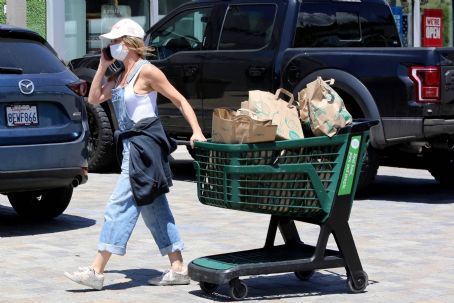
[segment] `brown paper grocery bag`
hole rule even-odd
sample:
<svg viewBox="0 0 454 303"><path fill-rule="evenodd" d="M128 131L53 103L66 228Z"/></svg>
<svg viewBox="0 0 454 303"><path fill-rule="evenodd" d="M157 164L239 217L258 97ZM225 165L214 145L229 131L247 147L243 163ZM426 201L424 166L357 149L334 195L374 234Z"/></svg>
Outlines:
<svg viewBox="0 0 454 303"><path fill-rule="evenodd" d="M334 84L334 79L324 81L321 77L317 77L317 79L307 84L305 89L301 90L298 94L298 100L300 107L300 117L303 122L310 125L311 129L315 136L323 135L332 136L336 134L339 129L351 123L352 121L352 117L345 107L343 100L331 86Z"/></svg>
<svg viewBox="0 0 454 303"><path fill-rule="evenodd" d="M232 144L237 143L253 143L275 141L277 126L272 124L272 120L257 120L250 116L242 113L238 114L234 111L226 108L217 108L213 111L212 126L212 141L219 143L228 143Z"/></svg>
<svg viewBox="0 0 454 303"><path fill-rule="evenodd" d="M269 92L257 90L249 91L249 100L242 103L242 107L247 108L256 114L259 119L272 119L273 124L277 125L277 137L281 139L295 139L304 138L303 129L302 131L301 123L299 119L297 107L293 105L294 99L293 95L289 92L283 89L278 89L275 94ZM286 95L290 98L288 102L281 99L279 97L281 93Z"/></svg>

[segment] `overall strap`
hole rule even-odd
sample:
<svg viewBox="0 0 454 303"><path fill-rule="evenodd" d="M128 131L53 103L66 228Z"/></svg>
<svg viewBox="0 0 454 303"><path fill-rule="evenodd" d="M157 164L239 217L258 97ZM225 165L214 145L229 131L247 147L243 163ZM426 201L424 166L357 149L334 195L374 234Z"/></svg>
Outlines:
<svg viewBox="0 0 454 303"><path fill-rule="evenodd" d="M139 60L133 70L128 77L126 81L125 85L128 85L133 79L140 71L143 65L150 63L146 60L142 59L140 60Z"/></svg>

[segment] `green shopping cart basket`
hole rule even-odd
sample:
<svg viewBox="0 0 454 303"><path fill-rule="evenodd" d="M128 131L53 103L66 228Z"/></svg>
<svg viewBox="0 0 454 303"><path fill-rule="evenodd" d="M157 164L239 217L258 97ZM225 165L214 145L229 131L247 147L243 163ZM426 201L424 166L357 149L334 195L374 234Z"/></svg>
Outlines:
<svg viewBox="0 0 454 303"><path fill-rule="evenodd" d="M377 121L355 121L352 125L341 129L338 134L332 137L315 137L256 144L220 144L208 142L196 142L194 165L196 169L198 198L200 202L207 205L243 211L271 214L266 242L263 248L204 257L193 260L189 265L189 274L192 279L200 282L201 289L207 293L213 293L220 284L229 282L231 298L242 299L247 296L247 285L237 277L242 276L286 272L293 271L298 278L306 281L316 269L345 267L347 272L347 284L352 292L363 292L367 286L368 278L362 268L348 223L351 208L358 180L364 154L367 148L369 130ZM305 245L299 237L294 220L321 225L319 237L316 246ZM331 233L335 238L339 251L325 249ZM283 237L285 245L274 245L278 227Z"/></svg>

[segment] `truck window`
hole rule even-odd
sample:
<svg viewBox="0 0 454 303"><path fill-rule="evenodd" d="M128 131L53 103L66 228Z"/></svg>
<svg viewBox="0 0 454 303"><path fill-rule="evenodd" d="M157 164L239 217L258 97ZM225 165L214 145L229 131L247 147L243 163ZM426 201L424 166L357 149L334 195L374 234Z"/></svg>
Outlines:
<svg viewBox="0 0 454 303"><path fill-rule="evenodd" d="M155 49L154 53L158 59L164 59L175 53L183 51L192 51L201 50L204 46L206 35L205 30L213 8L199 8L201 9L192 10L183 12L171 19L162 26L150 36L149 45Z"/></svg>
<svg viewBox="0 0 454 303"><path fill-rule="evenodd" d="M340 2L336 3L330 2L325 2L319 3L310 1L302 3L298 17L294 40L294 47L374 47L401 46L400 41L392 15L386 6L368 3L367 9L363 9L361 3L353 2Z"/></svg>
<svg viewBox="0 0 454 303"><path fill-rule="evenodd" d="M253 5L233 5L228 8L221 33L218 48L220 50L232 50L259 49L264 47L270 42L273 29L276 12L276 5L258 4Z"/></svg>

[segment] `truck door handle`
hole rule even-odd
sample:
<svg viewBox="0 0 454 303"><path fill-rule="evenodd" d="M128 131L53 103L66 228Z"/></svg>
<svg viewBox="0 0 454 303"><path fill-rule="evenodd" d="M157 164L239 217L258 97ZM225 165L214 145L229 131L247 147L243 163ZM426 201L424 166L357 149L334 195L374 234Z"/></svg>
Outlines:
<svg viewBox="0 0 454 303"><path fill-rule="evenodd" d="M198 66L196 65L186 65L185 67L184 65L183 71L184 77L189 78L195 75L198 71Z"/></svg>
<svg viewBox="0 0 454 303"><path fill-rule="evenodd" d="M253 67L249 67L248 71L248 75L251 77L259 77L263 76L266 70L266 68L265 67L255 66L251 66Z"/></svg>

